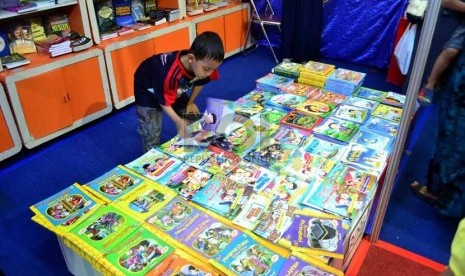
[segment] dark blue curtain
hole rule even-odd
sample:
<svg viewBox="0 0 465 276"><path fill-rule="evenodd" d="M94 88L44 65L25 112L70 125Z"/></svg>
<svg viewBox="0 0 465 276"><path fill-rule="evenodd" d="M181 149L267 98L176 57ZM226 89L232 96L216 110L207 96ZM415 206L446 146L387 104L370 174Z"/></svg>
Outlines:
<svg viewBox="0 0 465 276"><path fill-rule="evenodd" d="M345 0L327 0L324 5L324 16L321 53L323 57L381 68L385 68L388 66L394 41L396 30L399 20L403 13L408 0L353 0L349 1Z"/></svg>
<svg viewBox="0 0 465 276"><path fill-rule="evenodd" d="M393 47L397 25L409 0L323 0L323 10L321 34L320 58L336 59L340 61L380 68L387 68ZM301 2L298 18L302 20L302 25L306 25L310 16L315 16L308 7L322 0L271 0L272 6L277 14L282 15L285 4L294 9L296 2ZM270 28L272 43L276 45L281 45L281 35ZM265 0L255 0L259 9L265 7ZM304 36L309 35L309 31L303 31L298 34ZM296 35L292 34L291 39L297 39ZM284 56L286 50L280 49ZM283 34L283 38L290 34ZM313 51L311 46L308 51ZM263 40L258 43L263 44Z"/></svg>

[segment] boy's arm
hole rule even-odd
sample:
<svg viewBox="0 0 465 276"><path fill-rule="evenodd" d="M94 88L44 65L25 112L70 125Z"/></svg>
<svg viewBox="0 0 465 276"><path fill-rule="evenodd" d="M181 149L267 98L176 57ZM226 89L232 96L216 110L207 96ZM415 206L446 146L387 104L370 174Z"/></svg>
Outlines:
<svg viewBox="0 0 465 276"><path fill-rule="evenodd" d="M177 114L171 106L168 106L160 105L165 113L166 113L171 120L175 123L178 135L180 136L178 137L185 137L187 133L187 132L186 128L187 124L185 120L179 116Z"/></svg>
<svg viewBox="0 0 465 276"><path fill-rule="evenodd" d="M194 102L196 98L199 94L203 87L204 86L194 86L192 89L191 94L188 101L186 108L186 113L194 113L199 114L199 112L198 108L195 104Z"/></svg>
<svg viewBox="0 0 465 276"><path fill-rule="evenodd" d="M465 12L465 2L463 2L459 0L442 0L442 5L443 7L448 9L453 10L460 12Z"/></svg>

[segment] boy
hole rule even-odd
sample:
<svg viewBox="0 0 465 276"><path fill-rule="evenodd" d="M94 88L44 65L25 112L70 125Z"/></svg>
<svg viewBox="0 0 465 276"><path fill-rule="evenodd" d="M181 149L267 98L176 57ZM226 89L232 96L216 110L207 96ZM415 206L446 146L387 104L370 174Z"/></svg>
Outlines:
<svg viewBox="0 0 465 276"><path fill-rule="evenodd" d="M442 74L449 66L463 49L463 45L465 41L465 2L462 0L442 0L442 7L447 9L456 16L459 22L460 23L444 46L443 50L437 58L434 64L430 75L425 86L420 91L418 94L418 98L423 105L429 105L432 101L434 92L437 88L437 85Z"/></svg>
<svg viewBox="0 0 465 276"><path fill-rule="evenodd" d="M224 59L224 48L220 37L215 32L205 32L196 37L189 50L177 51L155 55L144 60L137 69L134 75L134 92L136 108L136 112L138 119L138 132L141 136L143 143L143 149L146 153L151 147L159 146L162 122L162 111L164 111L175 124L179 136L183 138L186 134L186 126L189 122L184 118L184 114L195 114L199 115L199 111L194 101L204 85L212 80L217 80L219 76L217 69ZM191 89L190 97L185 93Z"/></svg>

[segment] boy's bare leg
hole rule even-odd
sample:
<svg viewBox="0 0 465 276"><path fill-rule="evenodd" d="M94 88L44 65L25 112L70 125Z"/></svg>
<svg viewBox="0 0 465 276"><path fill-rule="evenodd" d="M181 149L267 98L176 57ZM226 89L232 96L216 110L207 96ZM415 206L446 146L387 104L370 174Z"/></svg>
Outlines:
<svg viewBox="0 0 465 276"><path fill-rule="evenodd" d="M431 74L428 79L428 81L424 88L431 89L431 90L436 88L438 81L443 73L455 58L458 55L459 51L458 49L450 48L445 48L440 54L437 58L434 64L432 69Z"/></svg>

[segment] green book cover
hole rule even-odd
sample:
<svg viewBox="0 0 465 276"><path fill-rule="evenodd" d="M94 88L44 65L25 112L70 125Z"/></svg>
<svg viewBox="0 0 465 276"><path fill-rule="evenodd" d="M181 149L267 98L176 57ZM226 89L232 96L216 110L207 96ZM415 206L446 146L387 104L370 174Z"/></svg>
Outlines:
<svg viewBox="0 0 465 276"><path fill-rule="evenodd" d="M141 227L130 235L116 246L113 249L105 258L108 261L113 265L113 269L109 268L110 272L113 274L134 275L144 275L160 263L173 252L174 248L168 244L161 238L145 228Z"/></svg>
<svg viewBox="0 0 465 276"><path fill-rule="evenodd" d="M121 241L137 229L142 224L135 219L110 205L107 205L100 208L90 217L78 226L72 229L71 233L67 238L79 248L87 253L96 257L101 256L108 252Z"/></svg>

